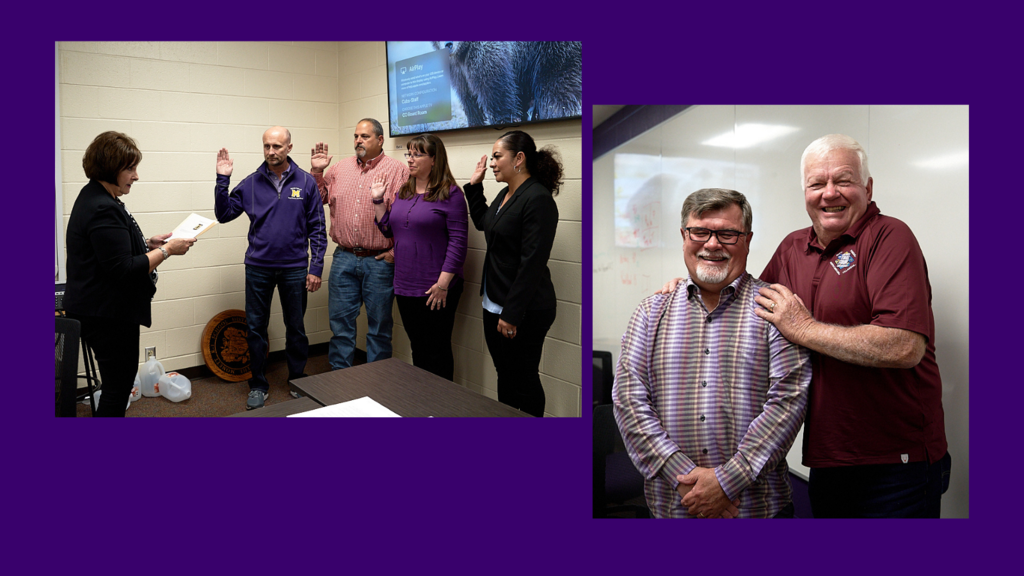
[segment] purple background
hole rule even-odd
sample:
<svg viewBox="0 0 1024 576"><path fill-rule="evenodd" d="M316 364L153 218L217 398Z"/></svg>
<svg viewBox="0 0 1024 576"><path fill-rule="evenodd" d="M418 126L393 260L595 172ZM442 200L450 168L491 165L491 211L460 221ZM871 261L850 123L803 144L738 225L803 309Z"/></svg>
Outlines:
<svg viewBox="0 0 1024 576"><path fill-rule="evenodd" d="M13 125L6 135L8 236L5 245L7 341L5 348L5 531L10 563L36 573L96 569L127 573L356 571L381 572L560 573L750 568L788 571L929 568L955 570L971 564L991 565L1019 540L1015 482L1020 462L1000 433L1020 405L1020 377L1011 375L1008 327L1019 315L1010 289L1020 275L1018 257L998 257L1014 248L1019 220L1004 215L1016 208L1019 155L1007 151L1010 134L1020 133L1019 50L1010 14L979 13L978 2L955 14L938 7L902 12L895 6L796 11L773 7L711 9L668 3L561 8L547 3L315 5L253 2L239 5L95 4L83 16L53 5L25 4L6 13L10 30L4 97ZM768 526L758 522L668 523L593 520L591 516L590 419L345 421L341 420L56 420L50 412L43 325L37 324L49 292L21 288L19 278L42 278L49 259L36 257L31 238L51 222L51 168L33 165L38 153L51 157L54 40L266 40L278 35L284 40L420 40L445 34L465 39L584 40L585 78L583 132L584 215L590 213L591 104L970 104L977 160L973 197L1000 198L994 215L976 207L975 230L999 231L974 237L977 300L1000 298L1010 311L974 317L974 408L971 519L939 521L798 521ZM590 221L583 230L584 357L589 356L591 274ZM42 189L25 181L41 172ZM17 395L31 394L23 409ZM1004 245L980 244L991 237Z"/></svg>

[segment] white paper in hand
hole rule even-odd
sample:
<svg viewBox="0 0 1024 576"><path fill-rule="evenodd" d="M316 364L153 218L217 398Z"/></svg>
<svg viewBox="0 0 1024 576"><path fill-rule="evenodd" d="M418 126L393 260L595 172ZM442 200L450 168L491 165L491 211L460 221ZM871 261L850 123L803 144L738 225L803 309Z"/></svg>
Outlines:
<svg viewBox="0 0 1024 576"><path fill-rule="evenodd" d="M177 227L173 231L168 240L176 238L195 238L202 234L213 226L217 224L217 221L192 213Z"/></svg>

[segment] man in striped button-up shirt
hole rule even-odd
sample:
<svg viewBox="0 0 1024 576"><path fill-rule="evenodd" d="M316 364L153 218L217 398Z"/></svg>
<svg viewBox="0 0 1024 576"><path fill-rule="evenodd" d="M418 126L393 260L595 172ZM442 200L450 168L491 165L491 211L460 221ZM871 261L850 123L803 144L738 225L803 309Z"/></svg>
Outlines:
<svg viewBox="0 0 1024 576"><path fill-rule="evenodd" d="M730 190L704 188L688 196L682 210L684 258L690 276L672 292L645 298L632 317L623 339L614 388L615 415L631 458L644 477L647 502L656 517L774 517L793 516L786 455L803 420L811 371L808 351L785 340L772 324L755 315L755 297L763 283L746 273L745 267L751 236L752 211L743 194Z"/></svg>

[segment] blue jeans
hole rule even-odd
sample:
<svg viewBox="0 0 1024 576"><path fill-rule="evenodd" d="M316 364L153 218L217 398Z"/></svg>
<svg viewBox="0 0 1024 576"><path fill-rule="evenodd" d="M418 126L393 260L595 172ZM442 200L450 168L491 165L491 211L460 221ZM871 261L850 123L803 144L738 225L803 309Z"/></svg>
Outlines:
<svg viewBox="0 0 1024 576"><path fill-rule="evenodd" d="M330 341L328 359L333 370L352 367L356 343L356 321L359 315L361 305L365 304L367 314L368 332L366 339L367 362L390 358L392 354L392 339L393 321L392 314L394 265L371 256L359 257L338 247L334 253L328 283L330 324L333 335Z"/></svg>
<svg viewBox="0 0 1024 576"><path fill-rule="evenodd" d="M809 495L813 516L817 518L939 518L941 497L948 487L951 464L951 456L947 453L940 459L931 463L925 461L908 463L849 466L830 468L811 468L809 481Z"/></svg>
<svg viewBox="0 0 1024 576"><path fill-rule="evenodd" d="M304 330L304 315L307 303L306 279L307 267L280 269L246 265L246 318L248 326L247 338L252 373L249 383L251 390L269 391L269 384L265 375L268 350L267 328L269 323L271 304L275 287L280 295L283 317L286 329L286 355L290 378L302 375L308 358L308 339Z"/></svg>

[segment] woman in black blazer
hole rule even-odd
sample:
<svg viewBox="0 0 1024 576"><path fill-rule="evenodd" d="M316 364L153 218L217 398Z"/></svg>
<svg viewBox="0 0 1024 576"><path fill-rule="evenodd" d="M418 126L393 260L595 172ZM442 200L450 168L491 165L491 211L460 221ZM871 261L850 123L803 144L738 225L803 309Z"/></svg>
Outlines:
<svg viewBox="0 0 1024 576"><path fill-rule="evenodd" d="M554 239L558 220L557 206L553 198L561 184L563 169L553 146L538 151L532 138L521 130L505 133L494 145L490 165L496 180L507 184L489 205L484 197L482 181L488 165L486 155L481 159L464 190L475 227L484 232L487 245L481 290L483 299L484 335L498 375L498 400L535 416L544 416L545 396L538 374L544 339L555 318L556 298L547 263Z"/></svg>
<svg viewBox="0 0 1024 576"><path fill-rule="evenodd" d="M127 194L138 177L137 168L142 156L133 139L122 133L106 132L96 137L83 156L83 167L90 182L81 190L71 213L66 236L67 250L67 280L63 304L68 316L81 322L83 339L92 347L99 368L103 391L96 416L124 416L137 369L140 352L140 325L151 326L150 303L156 289L156 267L172 255L186 253L196 238L167 240L170 232L147 239L119 197Z"/></svg>

